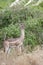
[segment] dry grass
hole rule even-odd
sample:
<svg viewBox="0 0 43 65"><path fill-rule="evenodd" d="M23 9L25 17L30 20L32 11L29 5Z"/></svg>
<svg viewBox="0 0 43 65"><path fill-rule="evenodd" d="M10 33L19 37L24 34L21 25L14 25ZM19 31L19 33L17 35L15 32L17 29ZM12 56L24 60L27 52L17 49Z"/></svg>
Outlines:
<svg viewBox="0 0 43 65"><path fill-rule="evenodd" d="M14 50L6 57L6 55L1 49L0 52L0 65L43 65L43 48L42 50L37 47L37 50L32 52L33 53L27 53L29 54L23 53L22 55L18 56L17 55Z"/></svg>

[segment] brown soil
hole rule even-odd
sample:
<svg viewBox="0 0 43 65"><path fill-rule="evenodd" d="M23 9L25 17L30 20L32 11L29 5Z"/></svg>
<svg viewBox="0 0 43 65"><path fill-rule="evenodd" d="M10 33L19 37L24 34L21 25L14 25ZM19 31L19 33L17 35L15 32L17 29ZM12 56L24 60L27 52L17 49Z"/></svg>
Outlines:
<svg viewBox="0 0 43 65"><path fill-rule="evenodd" d="M37 46L37 51L35 47L35 49L36 50L31 53L27 53L29 54L25 53L21 54L23 55L17 56L17 55L14 50L8 55L6 57L6 54L2 51L4 50L0 50L0 65L43 65L43 49L42 49L38 47Z"/></svg>

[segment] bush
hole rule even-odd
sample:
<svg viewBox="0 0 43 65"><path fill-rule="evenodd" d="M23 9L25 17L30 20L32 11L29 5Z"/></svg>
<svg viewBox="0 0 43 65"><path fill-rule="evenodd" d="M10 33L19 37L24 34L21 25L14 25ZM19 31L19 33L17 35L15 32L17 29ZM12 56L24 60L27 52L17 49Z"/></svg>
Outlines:
<svg viewBox="0 0 43 65"><path fill-rule="evenodd" d="M41 9L37 7L36 8L30 7L32 8L27 9L29 8L20 9L22 10L18 9L17 11L17 9L13 10L13 8L11 11L11 9L4 12L0 13L1 14L0 17L0 43L2 43L4 36L4 34L6 34L6 38L10 38L13 37L11 38L15 37L13 38L18 37L20 36L20 29L18 25L19 25L19 23L23 22L25 25L25 34L24 45L31 45L33 47L38 44L39 44L43 43L43 14L42 16L43 12L43 11L39 10ZM7 31L7 35L6 33Z"/></svg>
<svg viewBox="0 0 43 65"><path fill-rule="evenodd" d="M43 1L41 4L40 2L40 6L43 7Z"/></svg>

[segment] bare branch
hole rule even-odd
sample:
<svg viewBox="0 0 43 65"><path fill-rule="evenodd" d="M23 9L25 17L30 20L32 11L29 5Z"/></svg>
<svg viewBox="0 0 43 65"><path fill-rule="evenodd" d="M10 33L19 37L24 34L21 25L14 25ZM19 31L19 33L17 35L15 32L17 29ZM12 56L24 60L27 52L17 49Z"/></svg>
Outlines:
<svg viewBox="0 0 43 65"><path fill-rule="evenodd" d="M16 0L9 6L12 7L18 3L19 1L20 0Z"/></svg>
<svg viewBox="0 0 43 65"><path fill-rule="evenodd" d="M26 6L30 4L33 0L29 0L24 6Z"/></svg>
<svg viewBox="0 0 43 65"><path fill-rule="evenodd" d="M32 5L33 6L38 6L43 0L38 0L38 2L37 3Z"/></svg>

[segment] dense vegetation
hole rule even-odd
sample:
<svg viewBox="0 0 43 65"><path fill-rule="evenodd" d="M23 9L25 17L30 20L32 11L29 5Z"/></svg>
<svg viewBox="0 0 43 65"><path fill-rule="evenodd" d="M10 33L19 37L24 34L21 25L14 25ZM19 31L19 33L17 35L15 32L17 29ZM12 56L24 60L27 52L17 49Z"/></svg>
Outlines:
<svg viewBox="0 0 43 65"><path fill-rule="evenodd" d="M3 9L9 6L14 0L0 0L0 9Z"/></svg>
<svg viewBox="0 0 43 65"><path fill-rule="evenodd" d="M4 11L0 11L0 48L1 46L2 45L5 34L6 34L6 38L10 38L13 37L11 38L19 37L20 36L20 32L19 23L23 22L25 25L25 34L24 45L31 45L32 47L36 46L34 45L43 44L43 3L42 3L38 6L36 6L34 7L30 5L30 6L23 8L21 8L21 9L17 6L14 11L12 7L12 9L8 9L3 12ZM6 33L7 31L7 35ZM21 7L22 7L22 6L21 5Z"/></svg>

